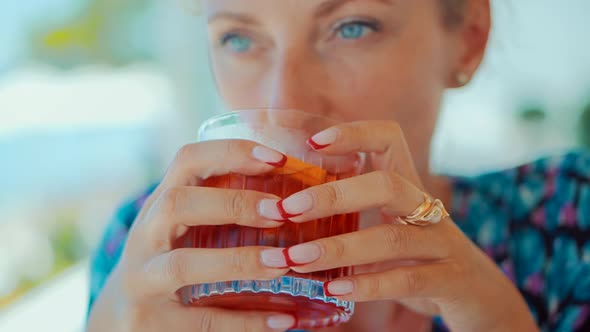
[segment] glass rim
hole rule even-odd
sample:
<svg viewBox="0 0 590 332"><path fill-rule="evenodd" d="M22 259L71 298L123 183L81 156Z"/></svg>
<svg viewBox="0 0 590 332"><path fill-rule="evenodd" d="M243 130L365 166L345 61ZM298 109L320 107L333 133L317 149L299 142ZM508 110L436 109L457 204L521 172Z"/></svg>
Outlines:
<svg viewBox="0 0 590 332"><path fill-rule="evenodd" d="M221 122L225 120L235 118L241 114L244 114L244 112L253 113L278 112L287 112L293 114L300 114L305 117L309 119L315 119L327 122L330 126L338 124L340 122L338 120L324 115L313 113L297 109L293 109L289 108L285 109L281 108L247 108L245 109L239 109L221 113L213 116L204 121L200 126L198 132L199 138L203 132Z"/></svg>

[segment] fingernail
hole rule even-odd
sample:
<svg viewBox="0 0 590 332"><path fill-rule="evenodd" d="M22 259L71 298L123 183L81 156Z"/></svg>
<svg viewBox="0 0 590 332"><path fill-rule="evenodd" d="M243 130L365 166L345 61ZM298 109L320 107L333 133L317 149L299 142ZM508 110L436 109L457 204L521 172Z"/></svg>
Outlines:
<svg viewBox="0 0 590 332"><path fill-rule="evenodd" d="M349 280L337 280L325 283L324 284L324 292L326 296L340 296L350 294L353 292L353 282Z"/></svg>
<svg viewBox="0 0 590 332"><path fill-rule="evenodd" d="M304 193L299 193L291 196L284 200L277 203L277 207L282 216L287 219L302 215L304 213L312 209L313 205L313 199L310 194Z"/></svg>
<svg viewBox="0 0 590 332"><path fill-rule="evenodd" d="M280 201L275 199L262 199L258 204L257 208L260 216L264 218L276 221L280 221L282 222L287 221L279 210L278 205Z"/></svg>
<svg viewBox="0 0 590 332"><path fill-rule="evenodd" d="M272 329L290 329L296 326L296 321L294 317L289 315L274 315L276 316L272 316L267 319L267 326Z"/></svg>
<svg viewBox="0 0 590 332"><path fill-rule="evenodd" d="M283 250L284 257L289 267L292 267L311 263L319 259L321 254L321 251L318 245L311 243L307 243L294 246Z"/></svg>
<svg viewBox="0 0 590 332"><path fill-rule="evenodd" d="M333 144L336 140L339 134L338 129L330 128L315 135L307 141L307 144L311 146L315 150L320 150L325 148Z"/></svg>
<svg viewBox="0 0 590 332"><path fill-rule="evenodd" d="M284 200L282 200L276 203L276 207L283 220L290 221L290 218L297 217L301 215L301 213L299 214L292 214L287 212L283 206Z"/></svg>
<svg viewBox="0 0 590 332"><path fill-rule="evenodd" d="M252 152L253 157L256 159L278 168L285 166L287 160L287 156L279 152L263 146L255 146Z"/></svg>
<svg viewBox="0 0 590 332"><path fill-rule="evenodd" d="M268 249L261 251L260 255L263 265L273 268L284 268L288 267L287 261L283 252L284 249Z"/></svg>

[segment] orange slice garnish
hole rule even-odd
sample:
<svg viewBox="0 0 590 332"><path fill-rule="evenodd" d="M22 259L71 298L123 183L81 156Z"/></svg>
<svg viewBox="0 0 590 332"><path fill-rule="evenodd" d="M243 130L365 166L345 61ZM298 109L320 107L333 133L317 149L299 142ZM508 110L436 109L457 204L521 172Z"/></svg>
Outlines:
<svg viewBox="0 0 590 332"><path fill-rule="evenodd" d="M307 186L314 186L322 184L326 182L327 171L322 168L302 161L296 158L288 157L284 167L276 168L270 173L280 175L286 175L293 179L300 181Z"/></svg>

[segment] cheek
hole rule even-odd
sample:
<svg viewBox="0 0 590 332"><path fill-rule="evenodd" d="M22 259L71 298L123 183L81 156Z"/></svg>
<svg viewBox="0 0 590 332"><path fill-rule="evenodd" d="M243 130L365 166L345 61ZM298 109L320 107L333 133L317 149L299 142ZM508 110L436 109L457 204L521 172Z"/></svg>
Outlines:
<svg viewBox="0 0 590 332"><path fill-rule="evenodd" d="M422 26L408 26L405 33L395 40L385 42L380 46L349 59L343 58L326 64L330 79L326 93L334 108L345 118L353 120L367 119L408 121L417 114L426 118L434 118L440 106L441 95L445 87L445 60L443 40L444 36L437 31L438 26Z"/></svg>
<svg viewBox="0 0 590 332"><path fill-rule="evenodd" d="M329 87L326 91L327 99L331 101L332 106L345 118L353 121L365 119L378 120L397 120L407 114L418 112L433 112L437 110L442 90L437 82L434 65L424 64L429 60L421 58L424 53L414 50L415 45L405 49L396 45L365 55L366 59L356 58L351 62L340 61L329 65L328 70L331 76Z"/></svg>
<svg viewBox="0 0 590 332"><path fill-rule="evenodd" d="M381 65L373 59L367 62L359 61L352 63L340 63L329 70L331 78L329 88L326 92L326 99L331 101L332 108L344 118L351 121L362 120L391 120L395 118L395 111L403 102L403 98L399 98L403 95L403 89L396 89L404 81L398 74L393 71L390 65Z"/></svg>
<svg viewBox="0 0 590 332"><path fill-rule="evenodd" d="M255 71L256 66L241 66L237 68L221 56L212 55L212 59L211 63L218 91L224 102L230 109L236 109L257 108L261 107L259 94L260 86L260 82L255 78L261 75Z"/></svg>
<svg viewBox="0 0 590 332"><path fill-rule="evenodd" d="M398 47L398 51L400 55L399 60L403 63L398 63L399 68L406 73L405 77L408 88L408 94L413 96L417 104L422 108L430 108L434 107L438 108L438 102L442 93L446 87L448 72L449 45L451 45L449 37L440 23L436 18L439 13L431 8L429 16L433 19L426 20L414 18L409 24L404 35L400 39ZM432 104L433 99L436 103Z"/></svg>

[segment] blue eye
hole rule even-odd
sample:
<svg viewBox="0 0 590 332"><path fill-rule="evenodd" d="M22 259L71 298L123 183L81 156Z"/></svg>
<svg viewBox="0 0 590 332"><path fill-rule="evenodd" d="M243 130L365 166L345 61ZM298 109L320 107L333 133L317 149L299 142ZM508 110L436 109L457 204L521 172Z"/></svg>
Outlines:
<svg viewBox="0 0 590 332"><path fill-rule="evenodd" d="M231 48L231 50L237 53L244 53L250 50L252 46L252 39L247 37L236 34L228 34L222 38L221 43L223 46L227 46Z"/></svg>
<svg viewBox="0 0 590 332"><path fill-rule="evenodd" d="M346 23L342 25L338 28L338 32L341 38L351 40L355 39L359 39L365 36L374 29L370 24L362 22L352 22L350 23Z"/></svg>

